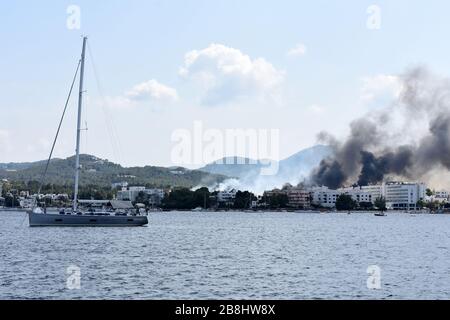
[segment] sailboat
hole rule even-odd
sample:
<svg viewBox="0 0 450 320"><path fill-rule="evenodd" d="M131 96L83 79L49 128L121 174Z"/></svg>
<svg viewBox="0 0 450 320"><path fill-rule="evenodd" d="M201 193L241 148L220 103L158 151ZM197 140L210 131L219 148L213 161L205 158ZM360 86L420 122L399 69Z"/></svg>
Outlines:
<svg viewBox="0 0 450 320"><path fill-rule="evenodd" d="M75 173L73 208L68 212L63 210L59 213L47 213L47 210L37 206L28 212L30 227L115 227L122 227L143 226L148 224L148 219L146 215L141 215L138 211L134 212L98 212L82 212L78 207L78 196L80 165L80 150L81 126L81 122L83 95L83 89L85 58L87 37L83 37L82 53L72 87L75 82L75 79L78 72L78 68L80 68L80 81L79 86L78 109L77 128ZM47 165L46 171L50 162L53 150L58 135L57 133Z"/></svg>

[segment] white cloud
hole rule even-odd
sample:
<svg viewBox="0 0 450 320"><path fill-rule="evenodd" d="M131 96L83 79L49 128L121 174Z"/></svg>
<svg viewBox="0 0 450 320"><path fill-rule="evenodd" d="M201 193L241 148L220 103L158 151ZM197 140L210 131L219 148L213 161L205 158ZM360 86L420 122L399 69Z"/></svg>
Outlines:
<svg viewBox="0 0 450 320"><path fill-rule="evenodd" d="M188 52L185 56L184 66L180 70L180 75L197 83L203 90L203 104L208 105L216 105L225 103L244 98L259 98L264 100L268 98L276 98L279 89L284 77L284 72L276 69L273 65L262 58L253 59L239 50L220 44L212 44L208 47L201 50L195 50Z"/></svg>
<svg viewBox="0 0 450 320"><path fill-rule="evenodd" d="M106 96L104 100L99 101L98 104L107 106L108 108L117 109L129 109L137 105L137 101L132 100L129 98L125 96L116 96L110 97L112 96Z"/></svg>
<svg viewBox="0 0 450 320"><path fill-rule="evenodd" d="M167 101L172 102L178 100L178 96L177 91L173 88L167 86L160 83L157 80L153 79L146 82L141 83L135 86L124 95L131 100L145 101L146 100L163 101Z"/></svg>
<svg viewBox="0 0 450 320"><path fill-rule="evenodd" d="M290 49L287 53L288 56L302 56L306 54L307 49L305 45L303 44L297 44L294 48Z"/></svg>
<svg viewBox="0 0 450 320"><path fill-rule="evenodd" d="M157 80L153 79L136 85L122 95L111 97L106 97L105 102L108 107L123 109L127 109L144 103L159 104L167 104L175 102L179 99L176 89L167 86L160 83Z"/></svg>
<svg viewBox="0 0 450 320"><path fill-rule="evenodd" d="M402 83L401 79L397 76L380 74L372 77L364 77L362 80L363 83L361 93L361 99L364 103L369 104L384 104L394 100L398 98L402 90Z"/></svg>
<svg viewBox="0 0 450 320"><path fill-rule="evenodd" d="M314 104L315 105L311 105L306 109L312 113L317 115L321 115L324 114L325 110L322 106Z"/></svg>

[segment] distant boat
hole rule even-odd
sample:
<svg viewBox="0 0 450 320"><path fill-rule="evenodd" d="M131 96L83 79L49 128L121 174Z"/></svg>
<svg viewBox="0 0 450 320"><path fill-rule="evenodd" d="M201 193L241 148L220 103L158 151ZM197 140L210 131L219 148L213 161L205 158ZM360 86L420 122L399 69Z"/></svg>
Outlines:
<svg viewBox="0 0 450 320"><path fill-rule="evenodd" d="M378 212L380 213L376 213L373 215L383 217L388 215L384 212Z"/></svg>
<svg viewBox="0 0 450 320"><path fill-rule="evenodd" d="M75 178L74 191L73 208L69 211L62 210L58 213L47 213L48 210L37 207L28 212L30 227L124 227L143 226L148 224L148 220L147 216L141 214L139 210L134 211L130 210L117 212L111 211L105 211L97 212L93 211L83 212L78 209L78 196L80 164L80 150L81 122L84 74L85 58L87 38L83 37L83 42L81 58L78 65L66 105L52 148L41 183L43 183L52 155L61 125L78 71L80 68L80 79L78 105L77 132L76 153Z"/></svg>

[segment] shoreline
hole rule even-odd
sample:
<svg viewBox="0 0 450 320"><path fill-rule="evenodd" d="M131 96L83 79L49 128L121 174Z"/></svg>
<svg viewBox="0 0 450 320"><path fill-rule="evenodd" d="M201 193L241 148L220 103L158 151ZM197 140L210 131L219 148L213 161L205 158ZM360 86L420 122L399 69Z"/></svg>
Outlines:
<svg viewBox="0 0 450 320"><path fill-rule="evenodd" d="M304 210L300 209L296 210L288 209L290 210L272 210L268 209L262 210L253 210L247 209L241 210L237 209L223 210L186 210L180 209L166 210L162 210L152 211L148 212L148 216L155 213L169 213L173 212L192 213L297 213L299 214L306 213L323 214L321 215L338 213L351 215L352 214L375 214L381 212L376 210L351 210L349 211L345 210L341 211L333 210L310 210L306 209ZM388 210L384 213L389 214L396 213L414 215L420 214L421 215L449 215L450 212L434 212L414 211L392 210ZM27 208L0 208L0 212L10 212L25 213L31 209ZM47 210L53 212L57 213L61 208L47 208Z"/></svg>

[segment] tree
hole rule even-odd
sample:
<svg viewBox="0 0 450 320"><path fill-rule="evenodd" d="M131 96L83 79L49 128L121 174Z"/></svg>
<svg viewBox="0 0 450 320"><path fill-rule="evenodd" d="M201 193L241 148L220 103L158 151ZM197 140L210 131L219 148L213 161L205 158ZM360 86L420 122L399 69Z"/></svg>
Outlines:
<svg viewBox="0 0 450 320"><path fill-rule="evenodd" d="M237 209L248 209L251 207L252 199L253 201L256 197L253 194L248 191L243 191L245 192L239 191L236 194L234 202L234 208Z"/></svg>
<svg viewBox="0 0 450 320"><path fill-rule="evenodd" d="M342 194L337 198L336 203L336 209L340 211L347 210L351 210L355 209L357 205L356 201L354 201L350 195L344 194Z"/></svg>
<svg viewBox="0 0 450 320"><path fill-rule="evenodd" d="M16 207L20 206L20 204L17 197L9 195L6 195L5 198L5 207Z"/></svg>
<svg viewBox="0 0 450 320"><path fill-rule="evenodd" d="M210 193L208 188L204 187L203 187L196 190L193 195L193 205L196 209L196 207L200 207L206 209L210 207Z"/></svg>
<svg viewBox="0 0 450 320"><path fill-rule="evenodd" d="M287 194L283 193L277 193L279 194L274 194L269 196L265 196L263 197L263 201L270 207L268 208L275 209L286 208L288 204L289 200Z"/></svg>
<svg viewBox="0 0 450 320"><path fill-rule="evenodd" d="M387 210L386 206L386 202L384 197L381 196L381 197L376 198L374 204L377 209L381 211L385 211Z"/></svg>
<svg viewBox="0 0 450 320"><path fill-rule="evenodd" d="M439 209L440 205L439 202L435 201L431 201L427 203L426 202L426 206L430 211L434 211L438 209Z"/></svg>
<svg viewBox="0 0 450 320"><path fill-rule="evenodd" d="M432 190L429 188L427 188L426 191L426 195L430 197L434 194Z"/></svg>
<svg viewBox="0 0 450 320"><path fill-rule="evenodd" d="M147 206L149 206L149 195L146 193L142 191L141 190L138 194L138 195L135 200L135 204L139 203L143 204Z"/></svg>
<svg viewBox="0 0 450 320"><path fill-rule="evenodd" d="M85 186L81 186L79 190L79 199L94 200L109 200L113 198L113 194L111 189L108 187L102 187L94 185L89 185ZM62 192L61 188L56 190L57 194Z"/></svg>
<svg viewBox="0 0 450 320"><path fill-rule="evenodd" d="M418 200L416 204L417 208L421 209L425 207L426 205L426 203L421 199L419 200Z"/></svg>
<svg viewBox="0 0 450 320"><path fill-rule="evenodd" d="M176 189L169 193L169 195L163 199L163 207L170 210L174 209L187 210L193 209L197 206L194 201L194 192L189 189L185 188Z"/></svg>

